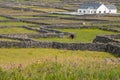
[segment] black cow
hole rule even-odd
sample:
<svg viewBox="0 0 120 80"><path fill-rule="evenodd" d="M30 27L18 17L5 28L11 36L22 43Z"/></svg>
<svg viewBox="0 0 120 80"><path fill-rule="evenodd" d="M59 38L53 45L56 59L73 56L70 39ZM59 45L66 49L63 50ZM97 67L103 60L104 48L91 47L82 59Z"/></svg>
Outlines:
<svg viewBox="0 0 120 80"><path fill-rule="evenodd" d="M76 38L75 37L75 35L74 34L70 34L69 38L70 37L72 39Z"/></svg>

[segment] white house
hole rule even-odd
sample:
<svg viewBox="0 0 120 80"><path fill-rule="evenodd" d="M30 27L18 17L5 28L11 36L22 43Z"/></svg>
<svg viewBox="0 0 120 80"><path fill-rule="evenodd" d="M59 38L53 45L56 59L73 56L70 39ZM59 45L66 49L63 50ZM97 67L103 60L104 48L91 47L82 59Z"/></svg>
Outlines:
<svg viewBox="0 0 120 80"><path fill-rule="evenodd" d="M78 10L78 14L99 14L112 13L117 13L117 10L116 6L109 4L111 5L105 5L101 3L83 3L85 4L81 4Z"/></svg>
<svg viewBox="0 0 120 80"><path fill-rule="evenodd" d="M104 5L109 9L109 13L117 13L117 9L115 5Z"/></svg>

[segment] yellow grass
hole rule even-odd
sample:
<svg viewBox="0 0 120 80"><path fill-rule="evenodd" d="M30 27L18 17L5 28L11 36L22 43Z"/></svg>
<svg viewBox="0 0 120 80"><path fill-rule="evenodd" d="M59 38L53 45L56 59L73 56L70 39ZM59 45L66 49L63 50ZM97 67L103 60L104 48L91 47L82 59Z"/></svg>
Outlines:
<svg viewBox="0 0 120 80"><path fill-rule="evenodd" d="M38 33L38 32L30 30L23 28L2 28L4 29L0 29L0 34L12 34L23 33L21 34L28 33L34 33L32 34L37 33Z"/></svg>
<svg viewBox="0 0 120 80"><path fill-rule="evenodd" d="M112 55L108 53L103 52L89 51L78 51L80 50L76 51L66 50L48 49L35 48L19 49L13 49L15 48L8 49L0 48L0 66L4 68L9 67L15 67L19 65L20 64L21 64L25 67L26 66L37 62L38 63L51 62L49 63L54 62L55 62L57 57L57 62L62 64L63 62L63 64L74 63L81 64L88 63L90 66L90 63L94 63L95 64L99 63L103 61L103 63L106 58L111 58L115 60L118 59Z"/></svg>

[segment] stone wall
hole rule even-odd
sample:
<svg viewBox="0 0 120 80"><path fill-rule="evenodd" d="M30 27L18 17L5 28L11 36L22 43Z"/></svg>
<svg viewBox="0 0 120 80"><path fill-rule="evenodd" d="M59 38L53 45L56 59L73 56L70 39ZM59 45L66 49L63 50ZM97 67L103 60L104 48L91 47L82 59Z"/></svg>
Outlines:
<svg viewBox="0 0 120 80"><path fill-rule="evenodd" d="M111 35L108 35L98 36L92 41L95 43L101 43L106 44L105 52L113 53L115 55L120 57L120 34L115 34ZM118 40L117 41L117 39L118 39Z"/></svg>
<svg viewBox="0 0 120 80"><path fill-rule="evenodd" d="M31 41L16 42L3 41L0 41L0 48L11 48L15 47L16 48L51 48L60 49L75 50L82 50L97 51L102 51L112 53L115 55L120 57L120 44L117 44L113 43L115 44L109 43L110 44L96 43L66 43L52 42L45 42Z"/></svg>
<svg viewBox="0 0 120 80"><path fill-rule="evenodd" d="M82 28L80 29L85 28L97 28L94 26L85 26L78 24L58 24L54 25L42 25L42 27L47 28L52 28L65 29L79 29Z"/></svg>
<svg viewBox="0 0 120 80"><path fill-rule="evenodd" d="M65 43L53 42L53 48L62 49L75 50L84 50L97 51L105 51L106 45L107 44L97 43Z"/></svg>
<svg viewBox="0 0 120 80"><path fill-rule="evenodd" d="M116 39L120 39L120 34L115 34L117 35L113 34L115 35L108 35L96 36L96 38L92 41L95 43L99 42L100 43L111 43L109 42L113 43L112 42L120 43L120 41Z"/></svg>
<svg viewBox="0 0 120 80"><path fill-rule="evenodd" d="M42 33L49 33L49 31L40 29L41 28L37 28L26 26L24 26L22 27L30 30L32 30Z"/></svg>
<svg viewBox="0 0 120 80"><path fill-rule="evenodd" d="M111 35L106 35L106 36L111 38L114 39L120 39L120 34L113 34Z"/></svg>
<svg viewBox="0 0 120 80"><path fill-rule="evenodd" d="M4 17L10 19L14 19L18 21L17 19L12 17L13 16L4 15L0 15L2 17Z"/></svg>
<svg viewBox="0 0 120 80"><path fill-rule="evenodd" d="M49 29L44 27L37 28L26 26L24 26L22 27L30 30L34 30L37 31L41 33L47 33L52 35L53 34L57 34L70 35L75 33L65 32L53 29Z"/></svg>
<svg viewBox="0 0 120 80"><path fill-rule="evenodd" d="M115 55L120 57L120 43L109 43L108 45L107 43L106 49L107 47L106 51L110 53L115 54Z"/></svg>
<svg viewBox="0 0 120 80"><path fill-rule="evenodd" d="M62 33L57 33L59 34L53 33L47 33L45 34L28 34L26 35L30 38L51 38L55 37L62 38L64 37L64 34Z"/></svg>
<svg viewBox="0 0 120 80"><path fill-rule="evenodd" d="M1 26L0 27L1 28L16 28L17 27L17 28L22 26Z"/></svg>
<svg viewBox="0 0 120 80"><path fill-rule="evenodd" d="M33 47L38 48L52 48L52 42L44 42L30 41L16 42L2 41L0 41L0 48L35 48Z"/></svg>
<svg viewBox="0 0 120 80"><path fill-rule="evenodd" d="M29 48L33 47L40 48L50 48L61 49L76 50L83 50L98 51L105 51L106 45L105 44L97 43L67 43L53 42L44 42L34 41L30 41L16 42L2 41L0 41L0 48L10 48L14 47L21 48Z"/></svg>
<svg viewBox="0 0 120 80"><path fill-rule="evenodd" d="M73 34L76 35L74 33L66 32L58 31L60 30L51 29L40 27L41 30L45 30L49 32L54 33L60 34L61 33L65 35L69 35Z"/></svg>
<svg viewBox="0 0 120 80"><path fill-rule="evenodd" d="M16 39L20 38L24 39L24 40L28 38L51 38L55 37L62 38L64 37L64 34L60 33L59 34L51 33L42 33L40 34L0 34L0 38L10 38L14 39L18 38Z"/></svg>
<svg viewBox="0 0 120 80"><path fill-rule="evenodd" d="M14 48L12 47L17 48L51 48L60 49L75 50L82 50L97 51L102 51L112 53L118 56L120 56L120 44L113 43L115 44L111 43L107 44L101 43L67 43L53 42L44 42L34 41L30 41L16 42L2 41L0 41L0 48Z"/></svg>
<svg viewBox="0 0 120 80"><path fill-rule="evenodd" d="M0 20L0 22L19 22L19 20L13 19L9 20Z"/></svg>
<svg viewBox="0 0 120 80"><path fill-rule="evenodd" d="M24 41L35 41L29 38L27 37L29 36L23 35L17 35L5 34L0 34L0 38L4 38L17 40Z"/></svg>
<svg viewBox="0 0 120 80"><path fill-rule="evenodd" d="M107 28L103 27L105 28L101 27L103 28L99 27L99 29L107 31L118 32L120 32L120 30L118 29L116 29L112 28L114 29L110 28Z"/></svg>

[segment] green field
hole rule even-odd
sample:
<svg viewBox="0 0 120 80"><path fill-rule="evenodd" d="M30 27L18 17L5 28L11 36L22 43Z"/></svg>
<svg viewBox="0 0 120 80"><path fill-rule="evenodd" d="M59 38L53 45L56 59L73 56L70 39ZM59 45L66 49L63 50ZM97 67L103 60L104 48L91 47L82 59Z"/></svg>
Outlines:
<svg viewBox="0 0 120 80"><path fill-rule="evenodd" d="M108 53L103 52L81 51L62 50L52 49L37 49L32 48L24 49L6 49L2 48L1 50L0 48L0 65L2 69L0 71L0 79L3 80L80 80L78 79L87 80L118 80L120 77L120 64L116 61L118 61L118 59L112 55ZM111 60L112 58L112 62ZM110 60L107 60L108 59Z"/></svg>
<svg viewBox="0 0 120 80"><path fill-rule="evenodd" d="M7 18L3 17L0 16L0 20L9 20Z"/></svg>
<svg viewBox="0 0 120 80"><path fill-rule="evenodd" d="M24 33L34 33L32 34L37 33L38 33L38 32L31 30L30 30L23 28L2 28L4 29L0 29L0 34L11 34Z"/></svg>
<svg viewBox="0 0 120 80"><path fill-rule="evenodd" d="M75 33L75 38L74 39L70 39L68 36L63 38L39 38L35 40L46 41L51 41L64 42L92 42L94 38L98 35L112 34L117 34L117 32L104 31L99 29L58 29L65 32L71 32Z"/></svg>
<svg viewBox="0 0 120 80"><path fill-rule="evenodd" d="M31 25L35 25L33 24L21 22L0 22L0 26L22 26Z"/></svg>

